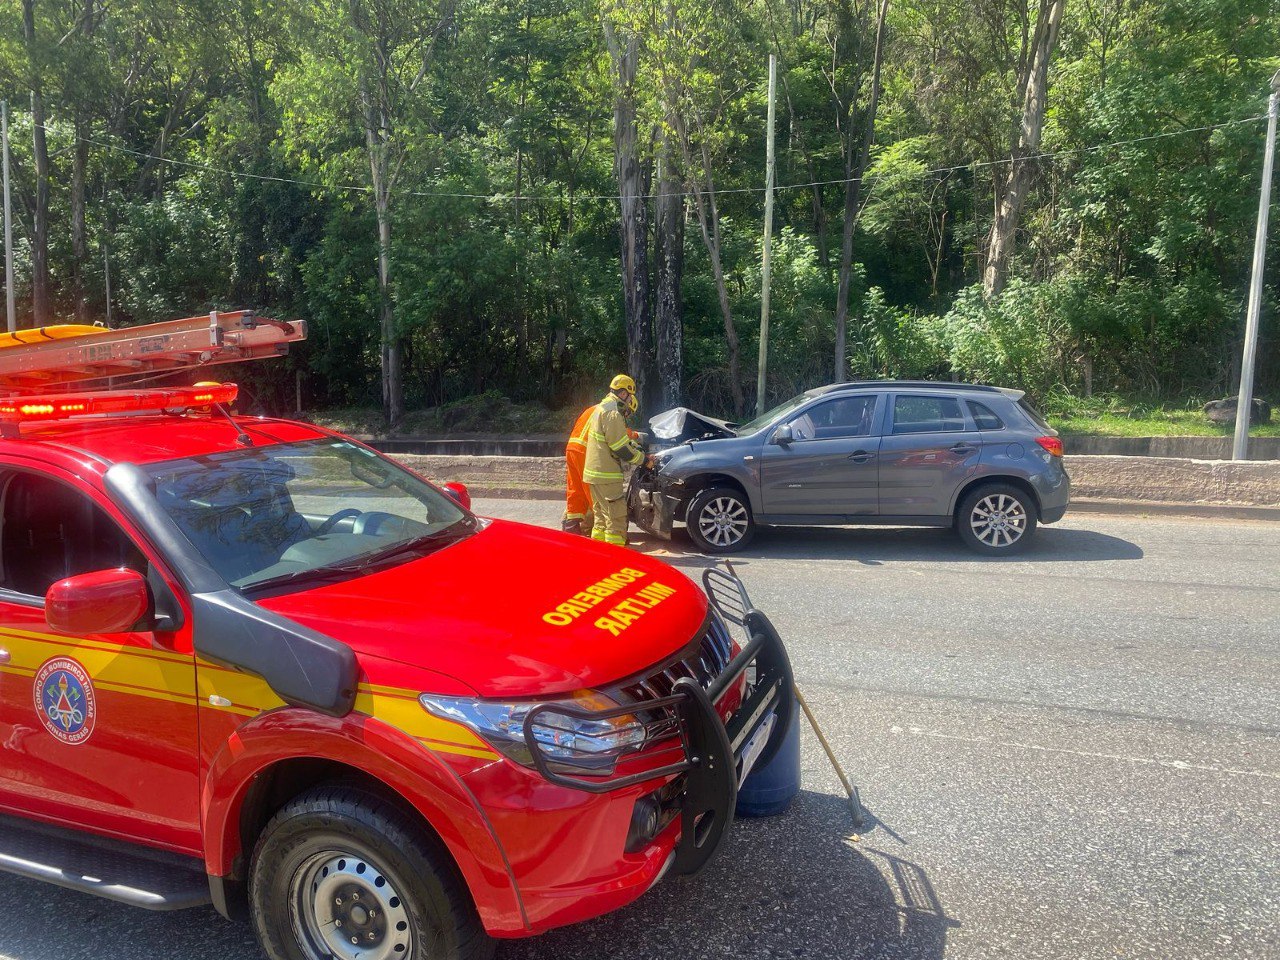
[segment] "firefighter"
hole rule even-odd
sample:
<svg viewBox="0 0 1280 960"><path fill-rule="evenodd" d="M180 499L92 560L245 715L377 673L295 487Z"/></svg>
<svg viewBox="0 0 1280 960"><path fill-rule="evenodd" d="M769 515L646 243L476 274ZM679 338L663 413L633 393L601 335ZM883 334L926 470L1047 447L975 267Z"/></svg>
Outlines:
<svg viewBox="0 0 1280 960"><path fill-rule="evenodd" d="M637 465L645 459L643 450L626 426L625 419L638 409L634 379L624 374L619 374L610 382L610 392L590 413L587 423L583 477L588 487L593 513L592 539L625 546L627 540L628 517L622 466Z"/></svg>
<svg viewBox="0 0 1280 960"><path fill-rule="evenodd" d="M582 475L586 458L588 430L591 418L599 405L593 404L582 411L575 422L565 448L566 471L566 508L562 521L562 531L589 536L592 532L594 520L590 490ZM628 414L634 414L638 404L633 393L627 406ZM640 440L643 435L629 428L626 433L634 440Z"/></svg>

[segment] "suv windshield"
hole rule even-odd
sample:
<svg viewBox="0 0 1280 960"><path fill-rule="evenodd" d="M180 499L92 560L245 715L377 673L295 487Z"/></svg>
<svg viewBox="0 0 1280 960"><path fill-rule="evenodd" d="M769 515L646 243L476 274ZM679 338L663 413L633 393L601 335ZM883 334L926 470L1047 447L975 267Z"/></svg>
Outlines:
<svg viewBox="0 0 1280 960"><path fill-rule="evenodd" d="M745 436L764 428L775 420L812 399L809 394L801 394L776 406L748 423L733 427L739 436Z"/></svg>
<svg viewBox="0 0 1280 960"><path fill-rule="evenodd" d="M149 467L158 503L203 556L230 585L249 591L351 576L385 563L400 562L452 543L478 529L474 518L447 496L396 465L352 443L328 438L162 462Z"/></svg>

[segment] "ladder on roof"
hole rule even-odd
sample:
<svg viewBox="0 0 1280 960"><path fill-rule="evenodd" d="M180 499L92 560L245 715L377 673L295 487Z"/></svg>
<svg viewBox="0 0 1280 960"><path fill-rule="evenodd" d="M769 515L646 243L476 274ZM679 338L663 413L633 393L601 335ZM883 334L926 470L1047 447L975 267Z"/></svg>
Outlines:
<svg viewBox="0 0 1280 960"><path fill-rule="evenodd" d="M71 384L111 378L134 378L145 375L285 355L290 343L304 340L307 333L305 321L286 322L258 317L248 310L229 312L214 311L206 315L127 328L112 329L75 325L53 326L0 335L0 391L45 391Z"/></svg>

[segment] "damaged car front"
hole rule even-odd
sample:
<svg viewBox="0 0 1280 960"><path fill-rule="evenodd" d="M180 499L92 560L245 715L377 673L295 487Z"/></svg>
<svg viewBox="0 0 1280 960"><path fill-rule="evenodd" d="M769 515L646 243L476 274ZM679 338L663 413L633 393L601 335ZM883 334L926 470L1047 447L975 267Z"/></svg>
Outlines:
<svg viewBox="0 0 1280 960"><path fill-rule="evenodd" d="M733 452L724 448L740 438L734 424L680 406L657 415L649 421L651 432L650 453L642 465L631 473L628 488L629 518L641 528L663 539L670 539L674 522L683 519L689 500L699 491L688 482L697 475L700 483L708 469L718 470L721 463L727 463Z"/></svg>

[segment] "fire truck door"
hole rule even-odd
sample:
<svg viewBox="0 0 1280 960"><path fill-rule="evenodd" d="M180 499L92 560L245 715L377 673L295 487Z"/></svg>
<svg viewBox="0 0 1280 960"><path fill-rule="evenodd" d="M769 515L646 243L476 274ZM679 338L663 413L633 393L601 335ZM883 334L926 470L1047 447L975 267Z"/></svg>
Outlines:
<svg viewBox="0 0 1280 960"><path fill-rule="evenodd" d="M0 799L22 797L21 808L52 820L190 850L199 850L198 730L194 663L189 644L179 635L127 632L73 637L55 633L44 618L45 593L53 583L70 576L124 567L147 573L150 560L105 508L65 479L0 462Z"/></svg>

